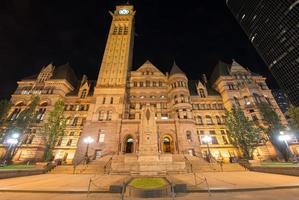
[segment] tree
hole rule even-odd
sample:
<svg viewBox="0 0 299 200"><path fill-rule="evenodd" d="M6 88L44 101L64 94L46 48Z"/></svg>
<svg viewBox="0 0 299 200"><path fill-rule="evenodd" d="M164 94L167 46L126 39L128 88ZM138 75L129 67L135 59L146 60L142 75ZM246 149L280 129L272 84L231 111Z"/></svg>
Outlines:
<svg viewBox="0 0 299 200"><path fill-rule="evenodd" d="M288 114L289 116L292 120L292 126L297 129L299 129L299 107L298 107L291 105L288 109Z"/></svg>
<svg viewBox="0 0 299 200"><path fill-rule="evenodd" d="M36 109L39 103L40 99L38 96L34 96L32 99L31 103L28 106L28 107L21 112L16 120L15 124L15 128L16 130L17 131L23 135L28 129L31 124L36 121L36 115L37 117Z"/></svg>
<svg viewBox="0 0 299 200"><path fill-rule="evenodd" d="M21 112L17 118L15 122L9 123L6 131L10 134L12 134L16 133L19 135L18 139L18 143L12 146L11 145L7 147L7 149L5 159L8 162L10 162L17 152L23 143L23 138L31 124L36 120L36 107L37 107L40 100L41 99L37 96L33 96L31 102L27 107L27 108L22 111Z"/></svg>
<svg viewBox="0 0 299 200"><path fill-rule="evenodd" d="M54 105L54 106L53 110L49 112L48 116L47 121L44 126L44 136L46 145L44 157L45 161L49 161L52 159L53 155L53 150L58 139L64 135L64 133L66 125L66 120L64 116L64 109L65 105L63 101L62 100L58 100Z"/></svg>
<svg viewBox="0 0 299 200"><path fill-rule="evenodd" d="M249 118L245 116L244 112L242 111L240 107L233 107L231 111L226 111L226 125L228 129L228 134L230 137L232 141L231 141L234 146L241 149L242 150L244 159L253 159L253 153L256 148L258 145L261 139L261 129L257 127L253 121L249 120Z"/></svg>
<svg viewBox="0 0 299 200"><path fill-rule="evenodd" d="M6 100L0 100L0 127L2 127L6 121L8 116L8 113L10 109L11 105L10 101Z"/></svg>
<svg viewBox="0 0 299 200"><path fill-rule="evenodd" d="M290 156L286 146L285 145L285 144L280 141L279 140L278 138L280 134L280 131L284 130L284 127L281 123L280 117L279 116L272 106L267 103L263 102L258 104L258 107L263 118L267 125L267 128L263 128L271 142L274 146L277 151L281 153L281 154L286 161L288 161L289 157Z"/></svg>

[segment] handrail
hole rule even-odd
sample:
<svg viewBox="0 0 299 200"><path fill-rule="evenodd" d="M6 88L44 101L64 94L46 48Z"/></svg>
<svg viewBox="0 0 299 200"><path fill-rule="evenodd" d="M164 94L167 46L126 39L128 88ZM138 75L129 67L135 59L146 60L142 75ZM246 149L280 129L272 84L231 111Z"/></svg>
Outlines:
<svg viewBox="0 0 299 200"><path fill-rule="evenodd" d="M176 199L175 198L175 191L173 182L170 180L170 177L168 173L166 171L166 177L165 178L166 180L169 184L171 188L171 196L172 200Z"/></svg>
<svg viewBox="0 0 299 200"><path fill-rule="evenodd" d="M189 165L191 174L193 172L193 168L192 164L186 156L184 153L185 162L186 160Z"/></svg>
<svg viewBox="0 0 299 200"><path fill-rule="evenodd" d="M209 196L211 196L210 186L209 185L208 181L206 177L202 175L204 177L199 177L199 176L195 174L197 173L192 173L194 174L194 178L195 186L197 186L203 183L205 183L207 187ZM198 183L197 180L197 178L200 178L202 181Z"/></svg>
<svg viewBox="0 0 299 200"><path fill-rule="evenodd" d="M126 188L130 181L128 180L132 178L130 177L128 178L125 178L122 185L122 189L120 199L123 200L124 200L124 195L126 191Z"/></svg>
<svg viewBox="0 0 299 200"><path fill-rule="evenodd" d="M87 158L85 157L80 160L79 161L79 162L73 164L73 174L75 174L76 168L78 165L82 164L83 161L86 161L85 164L87 168L88 162L87 161L91 159L93 156L88 156Z"/></svg>
<svg viewBox="0 0 299 200"><path fill-rule="evenodd" d="M104 166L104 173L109 174L110 172L112 162L113 158L113 157L112 155L110 159L109 157L109 159L105 165ZM107 170L109 166L109 173Z"/></svg>

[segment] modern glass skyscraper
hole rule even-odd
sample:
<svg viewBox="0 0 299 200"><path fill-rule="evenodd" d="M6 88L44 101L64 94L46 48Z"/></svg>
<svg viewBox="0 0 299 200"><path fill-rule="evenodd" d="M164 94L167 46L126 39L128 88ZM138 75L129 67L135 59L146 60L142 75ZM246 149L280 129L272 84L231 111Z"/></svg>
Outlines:
<svg viewBox="0 0 299 200"><path fill-rule="evenodd" d="M288 95L292 104L299 106L299 0L227 0L227 5L257 50L259 54L267 65L281 87Z"/></svg>

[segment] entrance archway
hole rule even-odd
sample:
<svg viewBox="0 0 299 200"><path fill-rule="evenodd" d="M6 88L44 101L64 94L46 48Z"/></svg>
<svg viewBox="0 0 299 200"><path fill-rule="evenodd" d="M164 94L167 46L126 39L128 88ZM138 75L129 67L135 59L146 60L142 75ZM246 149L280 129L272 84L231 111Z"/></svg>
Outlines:
<svg viewBox="0 0 299 200"><path fill-rule="evenodd" d="M163 137L162 142L162 147L163 153L174 153L174 145L172 137L168 135L167 135Z"/></svg>
<svg viewBox="0 0 299 200"><path fill-rule="evenodd" d="M131 136L127 136L129 137L126 137L124 147L124 153L133 153L134 151L134 140Z"/></svg>

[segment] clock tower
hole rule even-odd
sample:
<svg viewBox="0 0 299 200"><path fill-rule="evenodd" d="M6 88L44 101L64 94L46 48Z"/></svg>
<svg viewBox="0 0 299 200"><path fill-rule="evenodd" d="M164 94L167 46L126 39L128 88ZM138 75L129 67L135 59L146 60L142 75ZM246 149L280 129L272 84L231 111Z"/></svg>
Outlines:
<svg viewBox="0 0 299 200"><path fill-rule="evenodd" d="M122 5L117 7L113 14L111 11L110 13L113 19L111 25L107 42L103 58L97 83L97 87L125 87L127 80L127 76L128 72L131 68L132 62L133 47L134 39L134 17L135 13L134 9L132 5Z"/></svg>
<svg viewBox="0 0 299 200"><path fill-rule="evenodd" d="M95 142L90 146L90 152L94 151L98 154L119 151L120 136L122 120L125 118L128 88L128 76L131 69L133 53L134 35L134 18L135 14L134 7L128 4L116 6L115 12L109 12L112 17L112 21L99 73L97 81L95 85L93 96L93 101L90 105L85 125L84 125L81 138L78 145L78 149L76 153L76 160L80 160L84 155L85 148L83 138L90 136L95 139L101 137L105 143Z"/></svg>

